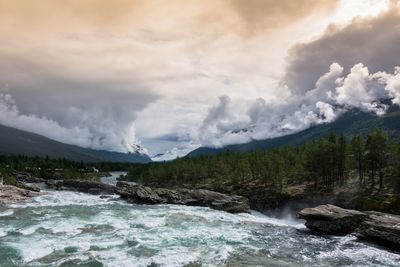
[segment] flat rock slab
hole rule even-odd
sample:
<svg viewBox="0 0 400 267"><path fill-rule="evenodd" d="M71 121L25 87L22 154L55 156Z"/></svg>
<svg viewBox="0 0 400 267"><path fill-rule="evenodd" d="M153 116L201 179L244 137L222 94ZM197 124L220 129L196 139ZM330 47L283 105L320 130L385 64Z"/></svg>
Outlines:
<svg viewBox="0 0 400 267"><path fill-rule="evenodd" d="M141 204L174 204L209 207L214 209L226 211L232 213L250 213L250 207L248 199L244 197L235 195L229 195L207 190L199 189L176 189L176 190L161 188L152 188L140 185L135 185L122 181L118 181L116 191L121 197L126 199L131 202Z"/></svg>
<svg viewBox="0 0 400 267"><path fill-rule="evenodd" d="M0 185L0 206L15 204L23 203L29 201L31 197L36 196L39 194L28 190L9 185Z"/></svg>
<svg viewBox="0 0 400 267"><path fill-rule="evenodd" d="M337 235L345 235L354 232L357 227L364 221L368 218L368 214L355 210L344 209L333 205L328 204L326 205L321 205L314 208L307 208L300 211L298 215L299 219L305 219L306 221L305 225L309 229L323 233Z"/></svg>
<svg viewBox="0 0 400 267"><path fill-rule="evenodd" d="M363 239L375 242L389 247L400 251L400 216L378 212L371 211L369 212L365 212L369 215L368 219L361 223L354 233L357 237Z"/></svg>
<svg viewBox="0 0 400 267"><path fill-rule="evenodd" d="M316 208L306 208L299 212L298 217L306 220L306 227L315 231L326 234L338 235L353 234L361 239L370 241L377 244L383 245L396 250L400 250L400 216L373 211L360 212L360 211L345 209L329 204L315 207Z"/></svg>
<svg viewBox="0 0 400 267"><path fill-rule="evenodd" d="M76 190L76 191L88 193L96 195L107 194L114 194L116 189L116 187L112 185L101 183L103 182L91 181L69 180L58 181L57 186L60 186Z"/></svg>

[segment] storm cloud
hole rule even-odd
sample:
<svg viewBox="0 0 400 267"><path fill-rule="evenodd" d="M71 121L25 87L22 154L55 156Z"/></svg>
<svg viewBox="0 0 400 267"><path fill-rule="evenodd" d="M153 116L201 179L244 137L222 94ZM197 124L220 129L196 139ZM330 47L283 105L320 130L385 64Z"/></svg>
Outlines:
<svg viewBox="0 0 400 267"><path fill-rule="evenodd" d="M393 10L374 18L347 21L358 15L368 15L380 0L352 1L357 8L349 8L347 0L284 0L280 1L258 0L241 1L235 0L170 0L95 0L81 1L77 0L55 1L50 0L14 1L0 0L0 107L2 111L0 123L40 134L62 142L88 147L118 151L130 151L133 144L144 144L157 159L165 159L182 155L201 145L219 146L280 135L302 129L310 125L334 120L350 105L375 112L384 111L384 107L369 103L382 94L374 90L369 99L357 99L349 88L355 84L354 80L365 77L359 88L360 92L374 84L395 100L399 98L398 89L397 73L392 68L397 65L382 46L394 53L399 49L392 44L397 38L397 26L398 12ZM367 53L369 48L382 57L382 64ZM332 26L321 35L321 31L338 20L348 26ZM378 71L382 71L380 78L369 78ZM298 42L303 42L294 47L286 59L288 49ZM361 36L349 38L356 32ZM345 12L345 19L337 16ZM220 95L219 103L212 105ZM363 37L377 34L376 38ZM348 74L354 66L353 75ZM360 52L353 47L362 47Z"/></svg>
<svg viewBox="0 0 400 267"><path fill-rule="evenodd" d="M199 129L200 142L208 146L219 147L231 144L248 142L255 139L266 139L300 131L314 125L330 122L336 119L347 110L355 108L367 112L372 112L379 116L384 114L389 107L381 101L391 99L392 105L400 104L400 74L399 70L400 40L400 8L397 1L391 1L389 10L376 17L360 18L354 19L345 25L332 24L319 36L308 42L297 44L290 49L287 59L287 66L280 85L275 87L276 92L286 92L278 101L261 98L254 101L244 101L238 98L233 99L226 96L220 97L219 102L209 109L208 113Z"/></svg>
<svg viewBox="0 0 400 267"><path fill-rule="evenodd" d="M348 73L351 67L361 62L368 67L371 72L384 71L390 71L399 64L400 47L399 43L400 39L400 13L399 8L393 8L378 17L370 18L361 18L355 19L348 25L344 27L342 26L332 25L327 29L323 35L311 42L298 44L291 49L289 53L287 66L284 81L290 90L304 92L311 89L318 79L330 65L333 61L339 63L345 70Z"/></svg>
<svg viewBox="0 0 400 267"><path fill-rule="evenodd" d="M210 108L208 113L199 129L201 142L207 146L220 147L231 144L244 143L255 139L257 140L276 137L296 132L317 124L332 122L347 110L355 108L368 112L374 113L379 116L386 112L388 105L381 101L391 99L392 104L399 105L400 87L400 67L395 67L392 73L380 72L370 73L367 67L360 63L353 66L348 74L344 75L344 68L337 63L332 63L328 72L319 77L313 89L309 90L304 94L294 94L278 103L272 102L268 103L263 99L258 99L252 103L243 103L239 100L234 101L226 96L222 96L217 104ZM241 104L243 108L238 108Z"/></svg>

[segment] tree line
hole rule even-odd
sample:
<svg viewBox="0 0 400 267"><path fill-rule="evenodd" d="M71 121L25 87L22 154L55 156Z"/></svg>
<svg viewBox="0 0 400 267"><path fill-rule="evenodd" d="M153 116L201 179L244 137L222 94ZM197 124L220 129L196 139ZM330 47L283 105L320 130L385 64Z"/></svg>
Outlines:
<svg viewBox="0 0 400 267"><path fill-rule="evenodd" d="M170 187L184 186L193 187L206 187L222 191L232 191L228 188L236 188L250 185L267 187L280 192L290 185L297 184L306 184L311 191L331 192L335 187L344 186L349 179L357 179L359 189L371 189L382 190L385 186L400 192L400 143L398 138L391 138L383 131L376 129L366 136L358 135L348 138L342 134L330 134L327 138L323 138L295 147L280 147L262 151L256 151L244 153L235 153L227 151L217 155L180 158L169 162L157 162L144 165L138 164L132 165L128 175L130 180L150 185Z"/></svg>
<svg viewBox="0 0 400 267"><path fill-rule="evenodd" d="M75 161L64 158L49 158L48 156L42 157L37 156L33 157L22 155L0 155L0 175L4 176L11 181L13 181L13 172L17 171L22 172L26 172L38 177L46 179L64 178L65 179L87 179L92 177L94 169L95 168L101 172L98 175L105 172L116 171L123 171L128 170L130 165L129 163L108 162L91 162Z"/></svg>

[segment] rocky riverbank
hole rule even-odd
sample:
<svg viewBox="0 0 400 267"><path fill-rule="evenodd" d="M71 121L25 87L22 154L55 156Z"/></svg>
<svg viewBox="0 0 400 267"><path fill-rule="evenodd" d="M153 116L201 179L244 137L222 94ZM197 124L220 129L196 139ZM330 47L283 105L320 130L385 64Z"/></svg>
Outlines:
<svg viewBox="0 0 400 267"><path fill-rule="evenodd" d="M123 198L126 199L130 202L142 204L173 204L210 207L217 210L221 210L232 213L250 213L250 207L248 199L244 197L235 195L229 195L202 189L178 189L174 190L162 188L152 188L140 185L137 185L122 181L117 182L117 188L116 192Z"/></svg>
<svg viewBox="0 0 400 267"><path fill-rule="evenodd" d="M0 206L10 205L15 204L27 202L31 200L31 198L38 195L38 193L25 189L20 188L10 185L0 185Z"/></svg>
<svg viewBox="0 0 400 267"><path fill-rule="evenodd" d="M50 187L57 190L70 190L88 193L96 195L113 194L117 194L129 202L140 204L173 204L208 207L218 210L221 210L232 213L250 213L250 207L248 199L241 196L224 194L208 190L198 189L176 189L176 190L161 188L153 188L119 180L115 186L95 181L65 180L50 180L45 183Z"/></svg>
<svg viewBox="0 0 400 267"><path fill-rule="evenodd" d="M334 235L340 235L353 234L359 238L365 240L391 248L400 251L400 216L373 211L369 211L363 212L355 210L345 209L332 205L321 205L314 208L308 208L301 210L298 214L298 218L306 220L306 227L318 233Z"/></svg>

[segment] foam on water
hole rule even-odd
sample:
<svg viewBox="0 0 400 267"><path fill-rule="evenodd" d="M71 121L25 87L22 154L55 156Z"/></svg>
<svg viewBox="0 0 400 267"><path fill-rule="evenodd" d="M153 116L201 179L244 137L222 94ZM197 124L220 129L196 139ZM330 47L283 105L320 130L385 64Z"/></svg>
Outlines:
<svg viewBox="0 0 400 267"><path fill-rule="evenodd" d="M14 210L12 209L7 209L9 210L1 211L0 212L0 217L9 216L13 214L14 212Z"/></svg>
<svg viewBox="0 0 400 267"><path fill-rule="evenodd" d="M35 198L36 202L13 206L9 209L2 211L0 219L0 258L5 259L0 262L0 266L58 266L68 262L96 262L108 266L147 266L154 263L164 266L181 266L191 263L198 263L204 266L236 266L246 264L257 266L341 266L340 264L348 266L398 266L400 257L396 254L358 242L353 236L330 238L310 235L300 221L290 218L283 219L271 218L256 212L249 214L231 214L206 208L172 205L134 205L118 200L116 195L109 199L101 199L97 196L73 192L62 191L48 193Z"/></svg>

